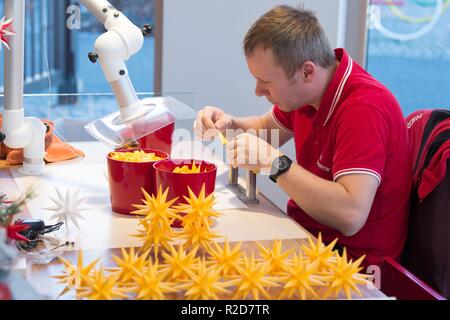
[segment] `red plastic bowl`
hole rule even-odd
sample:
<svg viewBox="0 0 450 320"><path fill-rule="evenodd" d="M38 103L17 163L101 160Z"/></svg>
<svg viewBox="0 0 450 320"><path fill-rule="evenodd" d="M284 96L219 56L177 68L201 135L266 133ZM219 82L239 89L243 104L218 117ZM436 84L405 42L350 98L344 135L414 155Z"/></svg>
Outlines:
<svg viewBox="0 0 450 320"><path fill-rule="evenodd" d="M175 123L172 123L142 138L138 140L140 148L145 149L153 149L160 150L166 153L170 156L172 147L173 139L173 135L175 127Z"/></svg>
<svg viewBox="0 0 450 320"><path fill-rule="evenodd" d="M178 199L174 205L182 204L186 202L183 196L189 196L188 185L195 195L199 195L200 192L203 185L205 185L205 195L207 196L214 192L217 172L217 167L215 164L201 160L191 160L170 159L159 161L154 164L156 183L157 189L161 185L164 192L169 187L168 200L178 197ZM191 168L194 161L197 167L201 163L201 173L174 173L173 170L177 167L181 167L185 165ZM182 226L180 220L175 220L171 227L179 228Z"/></svg>
<svg viewBox="0 0 450 320"><path fill-rule="evenodd" d="M133 215L129 212L137 210L132 204L143 204L141 201L144 197L141 187L151 195L157 191L156 186L155 172L153 168L153 164L158 161L142 162L128 162L115 160L110 157L111 152L107 156L109 184L112 209L115 212L122 214ZM147 153L155 153L155 155L164 159L169 158L168 154L162 151L153 149L122 149L115 152L133 152L137 150L142 150Z"/></svg>

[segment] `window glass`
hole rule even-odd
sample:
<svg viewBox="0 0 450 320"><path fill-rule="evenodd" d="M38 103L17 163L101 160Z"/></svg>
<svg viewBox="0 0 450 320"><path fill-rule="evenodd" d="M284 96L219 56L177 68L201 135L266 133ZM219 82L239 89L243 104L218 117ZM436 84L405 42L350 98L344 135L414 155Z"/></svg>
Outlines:
<svg viewBox="0 0 450 320"><path fill-rule="evenodd" d="M26 0L25 78L25 94L48 93L50 88L52 93L112 93L110 87L104 76L99 63L93 65L88 58L88 53L93 51L95 40L106 30L86 8L75 1L63 0ZM146 38L143 49L126 62L134 86L137 92L153 92L154 62L154 37ZM117 0L110 0L111 4L124 13L135 24L141 28L145 23L153 25L154 17L154 0L135 0L131 1ZM0 0L0 17L4 17L4 0ZM3 68L1 68L0 83L0 93L3 93ZM3 64L3 56L1 52L1 64Z"/></svg>
<svg viewBox="0 0 450 320"><path fill-rule="evenodd" d="M118 111L118 106L109 84L105 78L100 63L92 64L88 58L88 53L93 51L95 40L106 30L87 9L76 1L66 0L26 0L25 43L24 107L26 116L33 116L54 121L56 132L64 140L92 140L83 127L89 122ZM140 98L152 96L154 81L154 37L145 38L143 49L126 62L133 85ZM137 26L142 27L146 24L154 25L154 0L108 0L111 4L121 11ZM3 52L8 49L3 48L0 54L0 106L3 106ZM4 0L0 0L0 18L4 16Z"/></svg>
<svg viewBox="0 0 450 320"><path fill-rule="evenodd" d="M448 79L450 75L450 12L449 8L450 0L372 0L369 10L369 28L367 68L370 73L380 80L395 94L401 105L406 116L417 109L436 108L450 108L450 83Z"/></svg>

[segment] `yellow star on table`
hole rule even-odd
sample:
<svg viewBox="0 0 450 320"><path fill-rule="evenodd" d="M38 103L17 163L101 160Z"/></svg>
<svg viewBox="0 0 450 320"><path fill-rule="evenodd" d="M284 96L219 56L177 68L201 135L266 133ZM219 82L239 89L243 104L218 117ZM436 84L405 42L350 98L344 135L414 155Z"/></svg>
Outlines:
<svg viewBox="0 0 450 320"><path fill-rule="evenodd" d="M79 298L85 298L91 300L112 300L117 298L124 299L130 298L124 293L130 290L128 289L116 287L118 278L118 275L112 275L105 277L103 267L100 267L100 269L95 271L93 276L89 277L84 277L85 285L80 289Z"/></svg>
<svg viewBox="0 0 450 320"><path fill-rule="evenodd" d="M146 219L141 219L138 226L142 226L143 229L139 229L137 234L132 236L142 239L143 245L142 243L141 253L150 250L153 246L153 251L156 258L159 252L159 247L161 246L164 248L169 248L170 244L177 236L170 227L168 228L163 224L154 224L153 222Z"/></svg>
<svg viewBox="0 0 450 320"><path fill-rule="evenodd" d="M160 184L156 198L154 195L150 196L144 189L142 189L145 199L141 200L145 205L140 205L134 204L133 206L139 210L130 212L137 215L145 216L145 219L151 221L154 225L159 224L163 227L169 228L172 223L178 216L176 213L177 211L171 208L178 198L175 198L168 201L167 199L169 188L167 188L163 194L162 190L162 186Z"/></svg>
<svg viewBox="0 0 450 320"><path fill-rule="evenodd" d="M204 226L209 227L213 223L213 218L221 216L221 214L213 209L215 198L213 193L206 197L205 193L205 185L204 183L198 196L196 196L190 187L188 187L189 197L183 196L186 203L175 207L179 212L183 212L185 215L181 219L184 227L189 229L192 225L199 226Z"/></svg>
<svg viewBox="0 0 450 320"><path fill-rule="evenodd" d="M85 278L88 277L91 272L99 260L98 258L85 267L83 265L83 251L79 251L78 260L76 265L71 264L68 260L60 257L60 261L64 264L65 269L62 275L56 276L51 277L60 280L56 283L67 285L59 295L60 297L68 292L73 289L78 290L85 284Z"/></svg>
<svg viewBox="0 0 450 320"><path fill-rule="evenodd" d="M182 244L180 244L177 251L174 246L170 245L167 252L163 252L162 255L165 261L164 265L162 265L161 270L163 272L167 272L168 278L172 280L185 279L191 277L194 266L198 259L196 256L197 250L195 249L187 253Z"/></svg>
<svg viewBox="0 0 450 320"><path fill-rule="evenodd" d="M112 258L115 262L117 264L117 268L111 269L111 271L115 271L118 276L118 280L121 284L126 285L130 284L133 278L139 271L143 270L146 265L148 257L150 251L148 250L143 253L143 254L135 253L134 249L135 248L131 247L128 252L123 248L121 249L122 259L115 255L112 256Z"/></svg>
<svg viewBox="0 0 450 320"><path fill-rule="evenodd" d="M266 299L270 299L270 296L265 288L277 287L278 285L275 278L267 276L269 268L268 264L262 263L256 263L253 254L249 260L245 255L242 268L240 270L236 285L237 289L232 299L245 299L251 294L255 300L259 300L261 293Z"/></svg>
<svg viewBox="0 0 450 320"><path fill-rule="evenodd" d="M154 264L152 261L148 261L146 268L141 270L137 275L133 276L134 281L137 286L132 290L137 294L136 299L141 300L162 300L166 299L166 293L174 293L178 292L178 289L174 287L172 283L165 281L167 274L161 271L157 260Z"/></svg>
<svg viewBox="0 0 450 320"><path fill-rule="evenodd" d="M299 255L295 254L290 264L286 266L286 275L279 279L284 283L283 290L280 295L280 299L286 298L292 299L296 294L302 300L306 300L308 292L314 297L319 298L313 286L324 286L326 283L324 277L317 275L319 260L316 260L312 262L308 259L305 259L300 251Z"/></svg>
<svg viewBox="0 0 450 320"><path fill-rule="evenodd" d="M326 298L332 295L336 298L343 289L348 300L352 298L352 291L355 291L359 296L363 296L361 292L356 285L361 284L369 284L369 281L367 279L371 276L358 273L364 268L359 267L361 263L365 257L365 255L361 257L354 262L352 260L347 261L347 255L345 247L344 249L342 257L338 256L335 263L330 266L330 273L328 281L329 281L328 289L324 297Z"/></svg>
<svg viewBox="0 0 450 320"><path fill-rule="evenodd" d="M226 239L222 247L216 242L212 243L207 250L210 255L211 255L212 259L210 262L215 265L220 271L222 276L234 275L238 274L238 269L240 268L241 262L242 252L240 251L241 243L236 244L231 250L228 240Z"/></svg>
<svg viewBox="0 0 450 320"><path fill-rule="evenodd" d="M196 249L203 248L207 250L210 248L210 244L214 239L222 237L220 235L212 232L205 226L199 226L194 225L184 228L179 234L179 238L185 240L184 245L185 248L189 248Z"/></svg>
<svg viewBox="0 0 450 320"><path fill-rule="evenodd" d="M290 255L294 249L290 249L283 252L282 247L282 240L275 240L273 246L272 250L269 249L262 245L258 243L257 244L260 249L260 255L263 259L269 266L269 273L278 273L286 271L286 260Z"/></svg>
<svg viewBox="0 0 450 320"><path fill-rule="evenodd" d="M308 236L308 241L309 245L302 244L301 247L308 258L312 261L319 260L319 271L326 271L330 266L336 259L336 253L333 249L338 239L336 239L331 243L327 247L322 241L321 233L319 233L317 242L316 243Z"/></svg>
<svg viewBox="0 0 450 320"><path fill-rule="evenodd" d="M221 295L227 294L231 293L226 288L233 286L236 282L236 280L228 281L225 282L221 281L220 269L219 269L214 266L207 267L204 257L198 263L196 270L192 275L190 280L187 283L180 285L180 288L186 290L185 295L186 299L201 300L211 300L209 299L219 300Z"/></svg>

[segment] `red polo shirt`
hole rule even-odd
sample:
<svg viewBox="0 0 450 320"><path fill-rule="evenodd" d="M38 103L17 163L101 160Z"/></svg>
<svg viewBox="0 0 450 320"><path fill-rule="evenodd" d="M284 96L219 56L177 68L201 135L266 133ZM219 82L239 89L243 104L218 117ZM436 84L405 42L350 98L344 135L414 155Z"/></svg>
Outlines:
<svg viewBox="0 0 450 320"><path fill-rule="evenodd" d="M409 196L412 178L412 168L406 124L400 106L389 90L371 76L362 68L342 49L335 49L335 55L340 64L322 99L318 112L311 106L305 106L289 113L282 112L276 105L273 109L273 116L277 123L286 130L293 133L296 147L297 163L312 173L326 180L333 181L344 175L359 173L373 176L380 182L366 223L357 234L347 237L335 229L318 223L298 206L292 199L288 202L287 213L316 237L320 231L326 244L339 237L338 244L346 247L350 256L357 258L366 253L365 265L379 264L382 256L389 256L398 259L401 254L407 233L409 205Z"/></svg>

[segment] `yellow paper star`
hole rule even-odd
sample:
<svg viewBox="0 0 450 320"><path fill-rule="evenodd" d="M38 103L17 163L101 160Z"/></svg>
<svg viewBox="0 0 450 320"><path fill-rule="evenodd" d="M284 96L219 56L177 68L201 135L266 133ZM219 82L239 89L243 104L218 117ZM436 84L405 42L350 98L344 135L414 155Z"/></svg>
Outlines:
<svg viewBox="0 0 450 320"><path fill-rule="evenodd" d="M154 195L150 196L144 189L142 189L145 199L141 200L145 205L132 205L139 210L130 212L133 214L145 216L145 219L149 221L154 225L160 224L162 228L166 227L169 228L172 223L174 219L178 218L177 211L170 207L177 201L178 197L168 201L167 199L169 188L167 188L163 194L162 190L162 186L160 184L156 198Z"/></svg>
<svg viewBox="0 0 450 320"><path fill-rule="evenodd" d="M215 266L207 267L204 257L198 263L196 270L192 275L191 280L184 284L179 287L182 289L187 289L185 296L187 299L202 300L209 300L211 299L218 300L220 295L231 293L226 289L236 283L236 280L230 281L225 282L221 281L220 269L216 268Z"/></svg>
<svg viewBox="0 0 450 320"><path fill-rule="evenodd" d="M163 252L162 256L165 260L165 264L161 268L161 272L167 272L168 278L174 280L185 279L191 277L193 273L194 264L197 262L198 258L196 256L197 250L195 249L191 251L187 254L182 244L180 244L177 251L174 246L170 245L167 252Z"/></svg>
<svg viewBox="0 0 450 320"><path fill-rule="evenodd" d="M126 299L130 297L124 293L128 291L128 290L124 288L117 288L116 283L118 279L118 275L112 275L105 278L103 267L100 267L100 269L95 271L93 277L84 277L85 285L81 288L79 296L81 298L86 298L90 300L112 300L116 298Z"/></svg>
<svg viewBox="0 0 450 320"><path fill-rule="evenodd" d="M315 298L319 297L312 286L324 286L326 283L325 278L316 274L319 266L319 259L312 262L304 258L300 251L299 255L294 254L294 257L291 264L286 266L286 276L279 278L284 283L283 290L280 295L280 299L286 298L292 299L296 295L300 297L304 301L307 297L307 293L312 294Z"/></svg>
<svg viewBox="0 0 450 320"><path fill-rule="evenodd" d="M100 259L95 260L85 267L83 265L83 251L80 251L78 257L77 265L72 264L67 260L63 258L59 258L64 265L65 269L62 275L51 277L54 278L59 279L58 283L67 285L59 295L59 297L65 294L73 289L77 290L85 284L84 278L88 277L90 273Z"/></svg>
<svg viewBox="0 0 450 320"><path fill-rule="evenodd" d="M270 297L266 289L267 288L275 287L280 286L275 282L277 281L275 278L267 276L269 268L268 264L262 263L256 263L253 254L249 260L245 255L244 258L244 262L242 267L240 270L238 280L236 285L237 289L233 298L234 299L246 299L250 293L255 300L260 300L259 299L261 293L265 298L270 299Z"/></svg>
<svg viewBox="0 0 450 320"><path fill-rule="evenodd" d="M205 185L204 183L198 196L198 198L188 186L189 197L184 196L186 204L175 207L178 211L186 214L181 218L184 228L189 228L193 225L200 227L201 226L207 227L211 226L214 217L219 217L221 214L213 209L213 207L215 200L213 193L206 197L205 194Z"/></svg>
<svg viewBox="0 0 450 320"><path fill-rule="evenodd" d="M308 258L312 261L319 260L319 271L325 271L329 269L331 264L336 260L336 253L333 249L338 239L336 239L326 247L322 241L321 233L319 233L317 243L313 242L310 237L308 238L309 246L302 244L301 247Z"/></svg>
<svg viewBox="0 0 450 320"><path fill-rule="evenodd" d="M134 276L133 279L137 286L133 291L137 294L136 299L141 300L161 300L166 299L166 293L173 293L178 292L178 289L173 286L170 282L165 281L166 277L166 272L161 272L157 260L154 264L152 261L148 261L147 267L139 272L138 275Z"/></svg>
<svg viewBox="0 0 450 320"><path fill-rule="evenodd" d="M365 257L365 255L361 257L356 261L352 263L352 260L347 261L347 255L345 247L342 256L343 257L337 256L336 263L332 264L330 268L329 284L327 292L325 294L325 298L329 297L330 295L334 295L335 299L343 289L348 300L352 298L352 291L355 291L359 296L363 296L361 292L356 285L361 284L367 284L370 282L367 279L371 276L358 273L364 268L359 266Z"/></svg>
<svg viewBox="0 0 450 320"><path fill-rule="evenodd" d="M257 244L261 251L260 254L264 261L269 264L269 273L278 273L286 271L286 260L294 249L290 249L283 252L282 247L282 240L275 240L273 246L272 250L268 249L262 245L258 243Z"/></svg>
<svg viewBox="0 0 450 320"><path fill-rule="evenodd" d="M133 278L139 272L144 269L146 265L148 256L150 251L148 250L141 255L138 253L135 254L134 248L132 246L129 250L129 254L124 248L121 249L122 259L115 255L112 256L112 259L117 263L117 267L111 271L115 271L118 276L118 280L121 284L125 285L129 285Z"/></svg>
<svg viewBox="0 0 450 320"><path fill-rule="evenodd" d="M212 258L212 262L220 271L222 276L234 275L238 274L238 269L240 268L241 262L242 253L240 250L241 242L235 245L233 249L230 249L230 246L228 240L225 240L223 247L214 241L210 247L209 245L208 252Z"/></svg>

